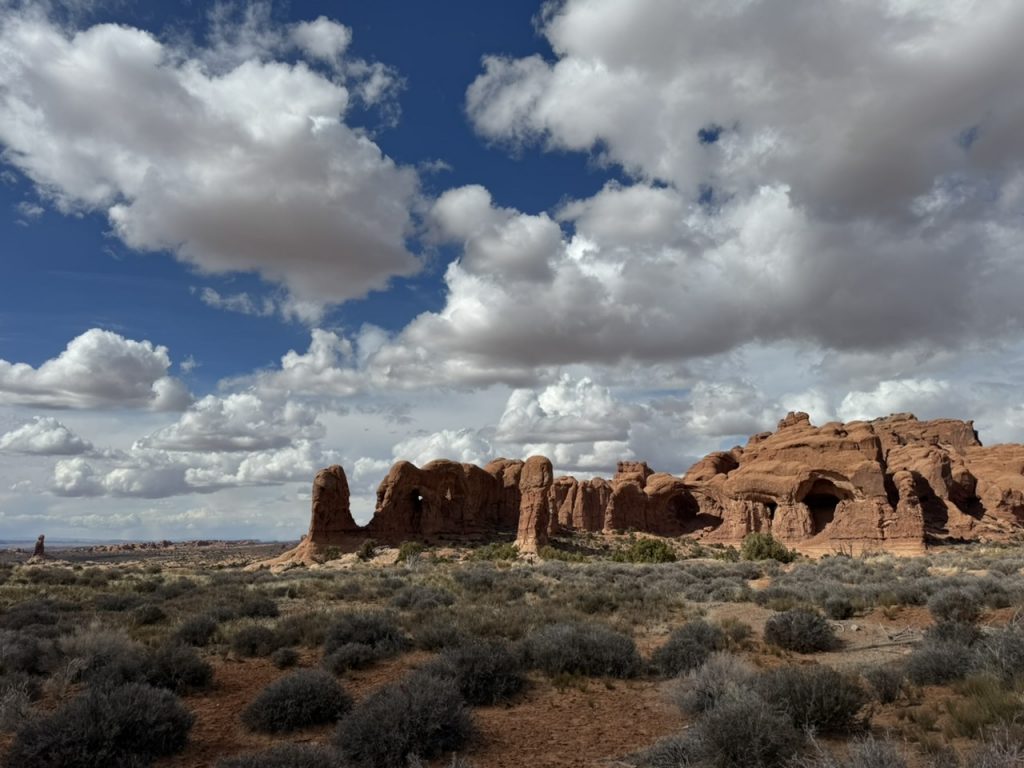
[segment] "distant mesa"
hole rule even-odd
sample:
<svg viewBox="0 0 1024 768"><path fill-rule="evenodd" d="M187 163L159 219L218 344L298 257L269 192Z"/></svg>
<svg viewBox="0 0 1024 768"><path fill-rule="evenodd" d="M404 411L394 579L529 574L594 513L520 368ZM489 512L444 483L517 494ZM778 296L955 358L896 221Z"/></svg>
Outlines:
<svg viewBox="0 0 1024 768"><path fill-rule="evenodd" d="M419 467L403 460L395 464L378 488L375 514L366 526L357 526L350 512L348 483L341 465L320 470L313 482L310 532L297 547L268 564L311 563L322 561L328 548L352 552L365 540L396 544L406 540L469 541L514 534L521 553L536 553L554 533L635 531L668 537L688 536L708 543L737 544L752 531L769 532L787 545L808 554L875 550L918 555L929 544L946 541L1006 539L1024 527L1024 445L1012 444L983 447L971 421L943 419L922 422L911 414L896 414L871 421L833 422L815 428L806 413L792 412L779 422L777 431L753 435L744 447L708 454L681 476L651 471L645 462L621 461L612 479L555 477L550 460L537 455L522 461L498 458L483 467L441 459Z"/></svg>

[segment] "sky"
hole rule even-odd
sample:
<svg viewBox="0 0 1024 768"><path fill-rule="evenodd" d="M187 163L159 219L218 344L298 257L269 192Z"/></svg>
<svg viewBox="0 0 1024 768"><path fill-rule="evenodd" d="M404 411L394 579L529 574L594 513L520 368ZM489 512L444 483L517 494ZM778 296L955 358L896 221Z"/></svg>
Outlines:
<svg viewBox="0 0 1024 768"><path fill-rule="evenodd" d="M1024 442L1024 88L1024 5L1014 0L560 0L193 3L0 0L0 539L297 538L308 524L310 483L317 468L340 462L349 476L357 521L372 516L376 488L393 462L547 455L561 474L609 476L620 459L646 460L655 470L681 474L702 454L743 443L793 410L806 410L816 424L899 413L973 419L984 443Z"/></svg>

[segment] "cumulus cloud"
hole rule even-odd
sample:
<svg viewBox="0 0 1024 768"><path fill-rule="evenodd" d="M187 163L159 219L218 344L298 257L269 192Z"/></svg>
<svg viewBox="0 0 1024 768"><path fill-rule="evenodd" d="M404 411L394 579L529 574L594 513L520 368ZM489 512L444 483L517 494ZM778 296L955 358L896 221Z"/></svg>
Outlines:
<svg viewBox="0 0 1024 768"><path fill-rule="evenodd" d="M94 448L90 442L80 437L59 421L51 417L35 417L31 422L0 436L0 452L6 452L36 455L79 455L93 452Z"/></svg>
<svg viewBox="0 0 1024 768"><path fill-rule="evenodd" d="M419 466L435 459L445 458L454 461L483 465L495 457L493 448L489 440L473 429L450 430L446 429L431 434L411 436L395 445L392 451L395 460L405 460Z"/></svg>
<svg viewBox="0 0 1024 768"><path fill-rule="evenodd" d="M252 392L241 392L223 396L209 395L200 399L184 412L175 424L156 431L136 443L138 447L172 451L250 451L284 448L299 439L317 439L323 436L324 429L318 422L316 409L295 400L267 400Z"/></svg>
<svg viewBox="0 0 1024 768"><path fill-rule="evenodd" d="M134 250L166 250L205 273L248 271L285 286L301 307L341 302L386 286L391 276L414 274L421 266L404 245L413 225L410 210L419 192L416 171L391 162L365 133L343 122L353 92L386 91L381 69L359 61L333 80L301 61L288 63L267 58L279 49L279 39L257 17L213 31L210 49L187 51L162 42L144 30L106 23L68 34L32 8L0 10L0 55L6 63L0 76L0 140L6 147L5 158L33 181L41 194L65 211L104 211L118 237ZM338 25L325 19L294 29L305 50L326 54L334 34L333 55L342 56Z"/></svg>
<svg viewBox="0 0 1024 768"><path fill-rule="evenodd" d="M1009 286L1021 284L1024 268L1015 254L1024 229L1017 211L1024 192L1024 101L1012 75L1024 62L1017 40L1024 31L1024 10L1012 2L993 2L964 14L959 3L794 3L782 9L763 1L728 4L571 0L547 5L540 25L556 59L491 57L467 92L466 107L476 130L487 139L519 146L595 153L601 163L619 166L631 180L565 205L557 217L568 233L545 252L546 277L538 270L535 285L474 269L474 264L500 265L502 241L492 233L534 223L537 216L496 208L481 189L454 190L440 199L433 212L446 236L464 245L465 257L448 269L446 308L417 319L398 341L413 350L431 344L498 377L519 361L533 365L693 359L734 349L746 343L787 341L847 352L912 349L938 355L949 345L1019 333L1024 313Z"/></svg>
<svg viewBox="0 0 1024 768"><path fill-rule="evenodd" d="M190 397L183 383L167 375L171 363L167 348L150 342L127 339L113 332L93 328L73 339L57 357L46 361L36 368L24 363L14 363L0 359L0 403L59 408L149 408L155 410L180 410L188 404Z"/></svg>

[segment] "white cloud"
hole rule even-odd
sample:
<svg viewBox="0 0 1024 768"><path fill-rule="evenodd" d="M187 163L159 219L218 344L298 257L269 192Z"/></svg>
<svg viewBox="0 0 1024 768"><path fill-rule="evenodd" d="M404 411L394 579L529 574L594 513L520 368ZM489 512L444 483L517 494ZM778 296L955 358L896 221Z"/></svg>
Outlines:
<svg viewBox="0 0 1024 768"><path fill-rule="evenodd" d="M352 34L350 29L324 16L320 16L312 22L301 22L294 25L291 29L291 37L295 44L306 54L329 63L335 66L339 66L342 56L351 42Z"/></svg>
<svg viewBox="0 0 1024 768"><path fill-rule="evenodd" d="M496 457L490 441L472 429L450 430L446 429L432 434L411 436L395 445L391 452L395 460L405 460L419 466L435 459L448 459L454 461L482 465Z"/></svg>
<svg viewBox="0 0 1024 768"><path fill-rule="evenodd" d="M94 448L90 442L81 438L53 417L35 417L33 421L0 436L0 452L6 452L37 455L79 455L93 452Z"/></svg>
<svg viewBox="0 0 1024 768"><path fill-rule="evenodd" d="M171 364L167 348L147 341L133 341L112 332L93 328L73 339L57 357L46 361L36 368L24 363L14 363L0 359L0 403L59 408L148 408L156 410L181 410L190 400L187 390L181 382L166 375Z"/></svg>
<svg viewBox="0 0 1024 768"><path fill-rule="evenodd" d="M286 287L295 300L306 307L340 302L385 287L390 277L415 273L421 266L404 245L419 184L415 170L396 166L364 133L343 122L352 89L375 89L379 101L387 87L374 67L357 61L343 79L333 81L304 64L267 60L279 44L258 15L243 20L232 37L230 20L212 34L211 60L161 42L146 31L105 23L69 35L31 8L0 10L0 56L6 61L0 79L5 96L0 106L0 140L6 147L5 157L63 210L105 211L116 233L128 246L141 250L167 250L206 273L250 271Z"/></svg>
<svg viewBox="0 0 1024 768"><path fill-rule="evenodd" d="M317 421L317 410L298 401L265 399L253 392L241 392L223 396L208 395L195 402L173 425L156 431L137 443L137 447L170 451L220 452L277 449L285 447L300 439L318 439L323 436L323 428Z"/></svg>
<svg viewBox="0 0 1024 768"><path fill-rule="evenodd" d="M247 315L265 317L273 315L277 310L277 304L273 298L267 297L260 299L255 299L245 292L223 295L211 287L204 287L200 289L191 289L193 293L197 293L203 304L215 308Z"/></svg>

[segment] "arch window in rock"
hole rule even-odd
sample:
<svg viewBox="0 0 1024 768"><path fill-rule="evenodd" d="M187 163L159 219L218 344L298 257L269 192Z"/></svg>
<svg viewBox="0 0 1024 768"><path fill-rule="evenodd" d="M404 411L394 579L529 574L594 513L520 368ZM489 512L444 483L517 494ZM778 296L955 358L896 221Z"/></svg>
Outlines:
<svg viewBox="0 0 1024 768"><path fill-rule="evenodd" d="M838 488L832 481L822 478L814 481L801 500L807 508L811 518L813 531L815 535L825 530L834 520L836 510L840 502L851 497L848 491Z"/></svg>

